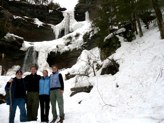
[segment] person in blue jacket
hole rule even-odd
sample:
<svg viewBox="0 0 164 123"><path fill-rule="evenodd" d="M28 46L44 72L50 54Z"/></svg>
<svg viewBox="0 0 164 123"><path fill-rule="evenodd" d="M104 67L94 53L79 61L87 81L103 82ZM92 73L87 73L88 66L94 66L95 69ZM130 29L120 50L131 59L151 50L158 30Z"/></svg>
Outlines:
<svg viewBox="0 0 164 123"><path fill-rule="evenodd" d="M16 77L12 79L9 80L9 83L8 81L5 87L5 89L7 96L7 105L11 105L10 106L9 123L14 123L14 120L17 106L19 107L20 111L20 120L21 122L25 122L27 121L26 108L25 110L26 96L26 89L25 85L24 80L22 77L22 73L23 74L21 70L18 70L16 73Z"/></svg>
<svg viewBox="0 0 164 123"><path fill-rule="evenodd" d="M64 83L63 78L61 73L59 73L58 68L58 66L56 65L52 65L52 69L53 73L50 76L50 99L52 107L53 120L50 122L52 123L56 122L57 118L57 114L56 103L58 103L59 113L60 118L58 122L59 123L63 123L64 117L65 117L64 110L64 101L63 97L64 89Z"/></svg>
<svg viewBox="0 0 164 123"><path fill-rule="evenodd" d="M49 121L48 116L49 118L49 111L50 95L50 77L48 76L48 72L49 71L45 70L43 72L43 78L42 76L39 82L39 96L41 111L41 122L47 122Z"/></svg>

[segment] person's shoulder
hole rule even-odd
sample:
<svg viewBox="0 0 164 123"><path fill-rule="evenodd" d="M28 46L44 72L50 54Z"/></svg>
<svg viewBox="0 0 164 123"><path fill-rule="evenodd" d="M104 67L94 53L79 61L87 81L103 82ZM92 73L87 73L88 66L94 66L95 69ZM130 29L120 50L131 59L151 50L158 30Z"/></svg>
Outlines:
<svg viewBox="0 0 164 123"><path fill-rule="evenodd" d="M16 77L15 77L11 79L13 80L14 83L17 79Z"/></svg>
<svg viewBox="0 0 164 123"><path fill-rule="evenodd" d="M62 74L60 73L57 74L60 76L62 76Z"/></svg>
<svg viewBox="0 0 164 123"><path fill-rule="evenodd" d="M30 74L28 75L27 76L26 74L25 79L30 77L32 75Z"/></svg>
<svg viewBox="0 0 164 123"><path fill-rule="evenodd" d="M42 77L40 75L36 74L37 78L41 79Z"/></svg>

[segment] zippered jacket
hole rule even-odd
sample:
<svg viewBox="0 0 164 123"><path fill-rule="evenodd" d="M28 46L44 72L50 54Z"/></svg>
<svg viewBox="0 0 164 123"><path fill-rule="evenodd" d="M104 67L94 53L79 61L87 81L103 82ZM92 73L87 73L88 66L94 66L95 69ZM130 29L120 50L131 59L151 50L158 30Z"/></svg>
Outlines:
<svg viewBox="0 0 164 123"><path fill-rule="evenodd" d="M58 90L56 89L64 90L64 85L63 78L61 74L57 72L53 72L50 76L50 90Z"/></svg>
<svg viewBox="0 0 164 123"><path fill-rule="evenodd" d="M41 78L39 82L39 95L50 95L50 77L47 76L47 77L44 78L44 77Z"/></svg>

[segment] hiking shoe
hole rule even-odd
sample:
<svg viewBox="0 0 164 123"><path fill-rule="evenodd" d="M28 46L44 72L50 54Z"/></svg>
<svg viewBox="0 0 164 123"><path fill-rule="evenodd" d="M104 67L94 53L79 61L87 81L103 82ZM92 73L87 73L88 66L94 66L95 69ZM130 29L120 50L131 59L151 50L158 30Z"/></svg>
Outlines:
<svg viewBox="0 0 164 123"><path fill-rule="evenodd" d="M61 119L56 123L63 123L63 120Z"/></svg>
<svg viewBox="0 0 164 123"><path fill-rule="evenodd" d="M62 117L60 117L60 120L56 123L63 123L64 118Z"/></svg>
<svg viewBox="0 0 164 123"><path fill-rule="evenodd" d="M58 118L54 119L49 123L55 123L57 119Z"/></svg>

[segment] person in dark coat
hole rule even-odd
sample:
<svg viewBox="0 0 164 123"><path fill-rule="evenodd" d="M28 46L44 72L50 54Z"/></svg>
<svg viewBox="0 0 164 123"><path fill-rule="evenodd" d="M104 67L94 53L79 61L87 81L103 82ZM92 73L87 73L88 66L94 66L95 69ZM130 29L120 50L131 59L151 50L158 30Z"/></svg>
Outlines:
<svg viewBox="0 0 164 123"><path fill-rule="evenodd" d="M50 105L49 107L50 101L50 77L48 76L48 72L49 71L45 70L43 72L43 77L40 79L39 84L39 98L40 102L41 114L41 122L48 122L49 120L48 115L49 117L49 111Z"/></svg>
<svg viewBox="0 0 164 123"><path fill-rule="evenodd" d="M7 105L11 105L10 106L9 123L14 123L14 120L17 106L19 107L20 111L20 122L26 122L27 120L25 105L26 101L26 90L25 86L24 79L22 79L22 74L23 74L21 70L18 70L16 73L16 77L10 80L7 83L5 87L5 90L7 94Z"/></svg>
<svg viewBox="0 0 164 123"><path fill-rule="evenodd" d="M37 67L35 66L31 66L31 74L26 76L24 79L26 83L27 95L27 115L28 121L37 121L38 110L39 106L39 81L41 78L41 76L39 75L37 75Z"/></svg>

